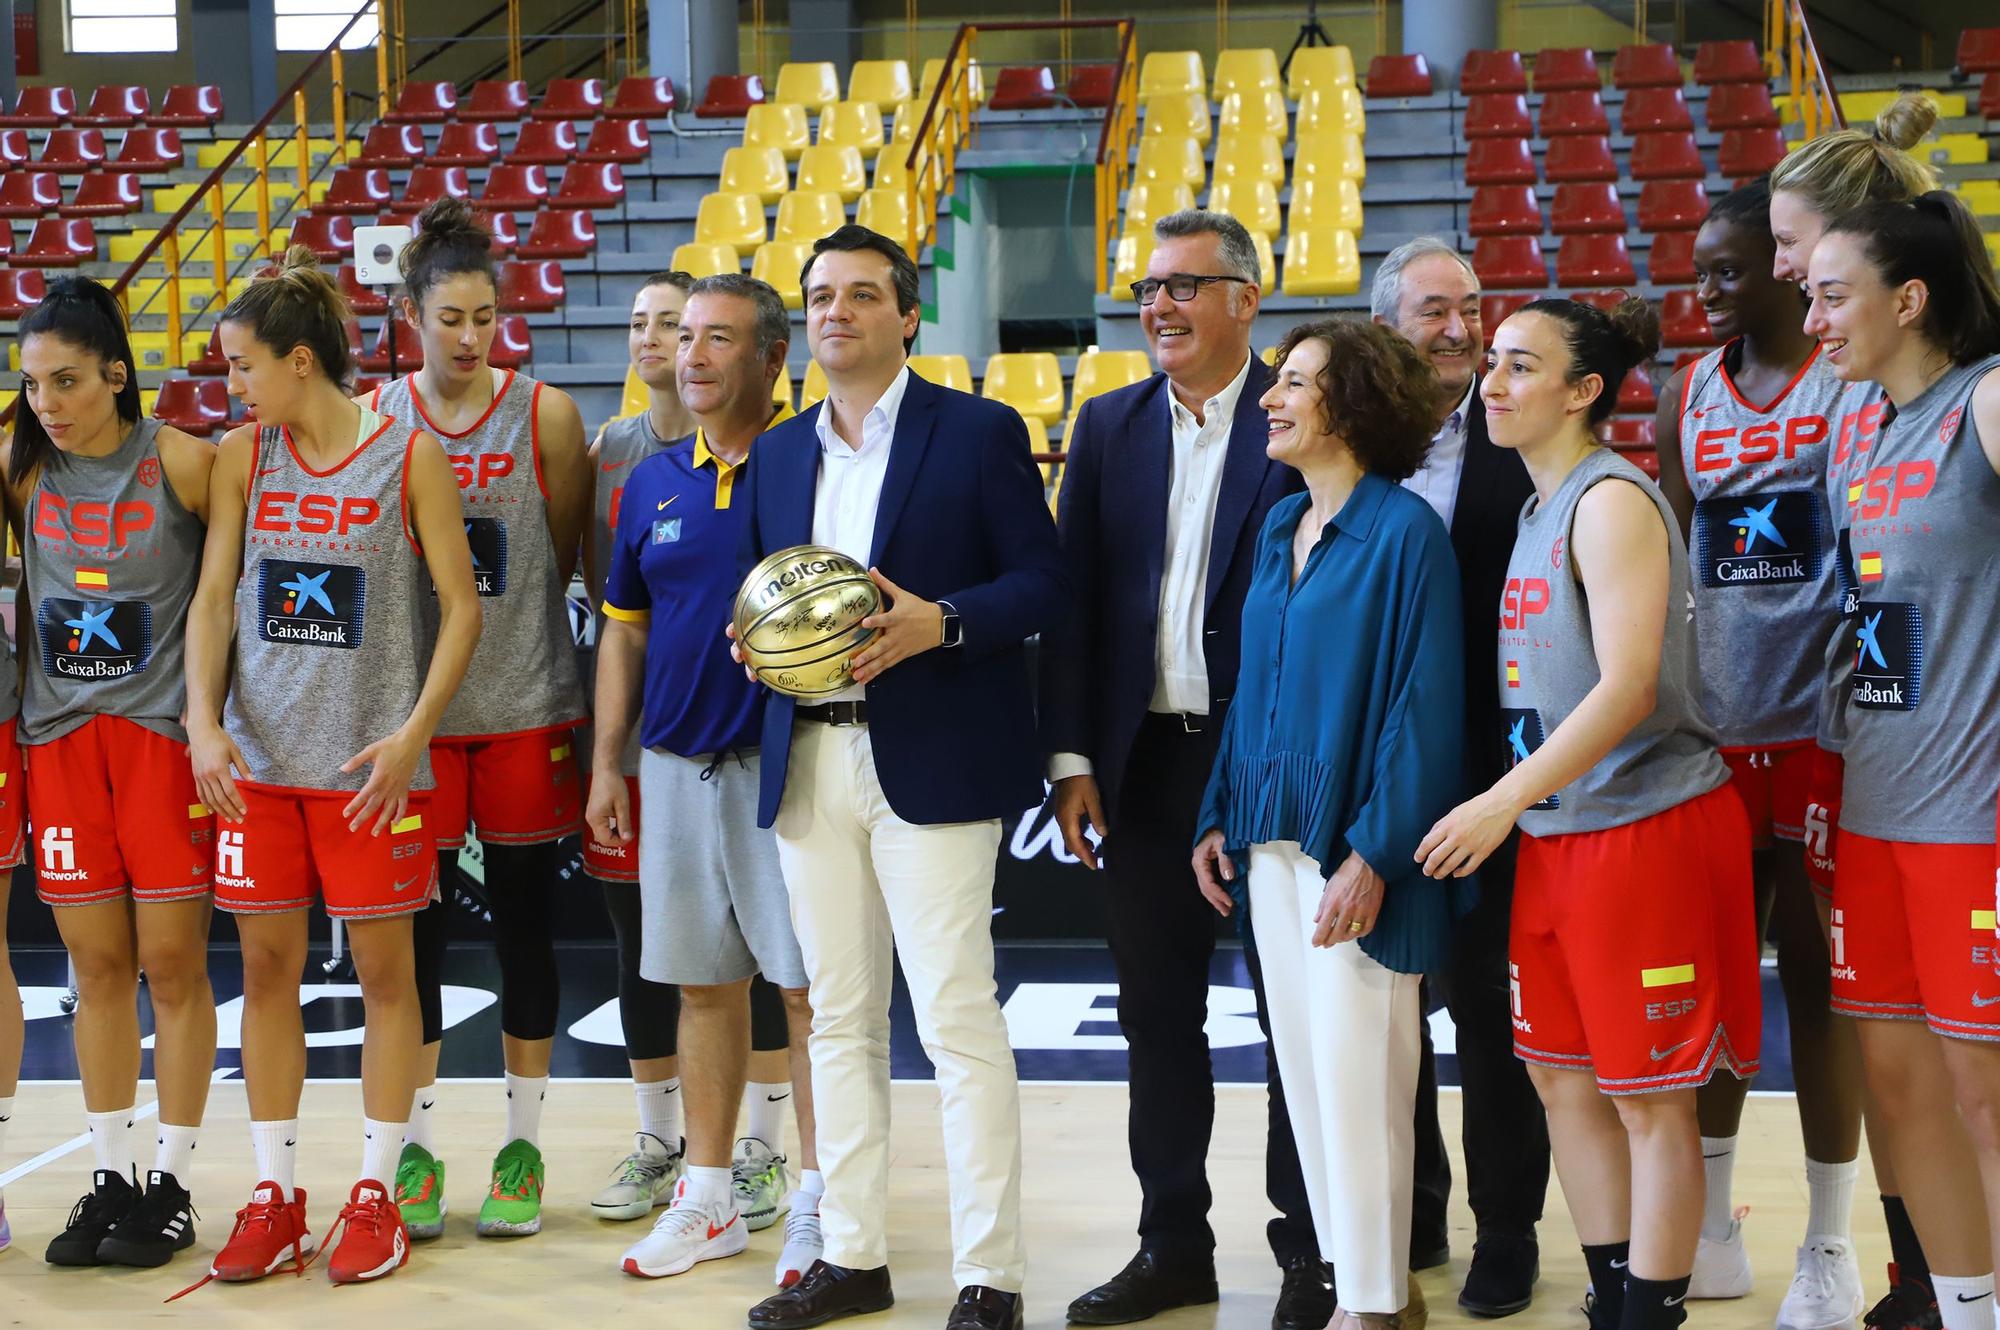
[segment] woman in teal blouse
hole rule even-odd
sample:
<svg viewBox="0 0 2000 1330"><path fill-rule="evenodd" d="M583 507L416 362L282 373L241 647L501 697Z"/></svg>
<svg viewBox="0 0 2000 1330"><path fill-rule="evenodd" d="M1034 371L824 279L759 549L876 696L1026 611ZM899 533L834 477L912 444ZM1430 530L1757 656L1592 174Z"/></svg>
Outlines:
<svg viewBox="0 0 2000 1330"><path fill-rule="evenodd" d="M1453 919L1471 904L1465 881L1425 878L1412 860L1417 844L1459 793L1464 695L1459 580L1447 530L1427 502L1397 484L1421 466L1435 424L1438 381L1427 360L1387 328L1356 321L1324 321L1295 327L1278 349L1278 378L1261 401L1270 416L1269 455L1299 469L1308 489L1274 506L1262 532L1243 616L1243 663L1203 806L1194 862L1204 895L1225 915L1233 908L1227 885L1247 866L1251 925L1266 979L1272 1032L1322 1253L1338 1273L1340 1304L1329 1330L1366 1325L1419 1330L1426 1314L1407 1267L1420 1033L1419 975L1445 962Z"/></svg>

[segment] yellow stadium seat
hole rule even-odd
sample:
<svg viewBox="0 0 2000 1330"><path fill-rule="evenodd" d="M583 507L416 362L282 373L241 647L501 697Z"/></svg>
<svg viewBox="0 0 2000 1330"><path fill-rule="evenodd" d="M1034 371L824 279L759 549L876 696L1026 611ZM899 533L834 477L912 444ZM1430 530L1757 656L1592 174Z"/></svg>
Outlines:
<svg viewBox="0 0 2000 1330"><path fill-rule="evenodd" d="M1039 453L1049 451L1048 430L1048 422L1041 416L1018 412L1023 423L1032 451ZM1051 463L1040 463L1045 485L1049 481L1051 474Z"/></svg>
<svg viewBox="0 0 2000 1330"><path fill-rule="evenodd" d="M1275 88L1232 92L1222 99L1219 128L1224 134L1267 134L1277 137L1281 143L1289 138L1290 126L1283 94Z"/></svg>
<svg viewBox="0 0 2000 1330"><path fill-rule="evenodd" d="M919 89L912 108L914 115L920 120L943 69L944 61L941 57L924 61ZM976 103L984 103L987 97L982 68L977 60L969 61L967 76L972 100Z"/></svg>
<svg viewBox="0 0 2000 1330"><path fill-rule="evenodd" d="M1277 269L1275 257L1270 237L1265 232L1252 230L1251 236L1258 257L1260 290L1267 293L1275 290L1277 282Z"/></svg>
<svg viewBox="0 0 2000 1330"><path fill-rule="evenodd" d="M767 240L763 202L757 195L713 193L703 198L698 207L694 238L697 243L725 244L733 246L741 256L752 253Z"/></svg>
<svg viewBox="0 0 2000 1330"><path fill-rule="evenodd" d="M908 195L902 189L869 189L860 196L855 215L856 223L896 240L907 248L914 237Z"/></svg>
<svg viewBox="0 0 2000 1330"><path fill-rule="evenodd" d="M298 158L296 137L273 135L267 138L267 164L272 169L282 169L296 174ZM205 172L219 166L234 148L238 140L220 139L196 146L195 166ZM308 166L333 153L335 145L333 138L310 137L307 142ZM253 144L234 163L232 170L249 170L255 167L255 148ZM362 145L357 141L349 140L349 158L359 153Z"/></svg>
<svg viewBox="0 0 2000 1330"><path fill-rule="evenodd" d="M761 245L751 261L750 275L769 284L778 291L787 309L802 309L800 274L812 251L812 241L777 240Z"/></svg>
<svg viewBox="0 0 2000 1330"><path fill-rule="evenodd" d="M1301 135L1340 132L1360 135L1365 133L1365 109L1361 93L1349 84L1337 87L1308 89L1299 100L1297 114L1297 132Z"/></svg>
<svg viewBox="0 0 2000 1330"><path fill-rule="evenodd" d="M1358 186L1351 179L1295 179L1291 193L1288 223L1293 228L1331 228L1361 232L1363 225L1363 210Z"/></svg>
<svg viewBox="0 0 2000 1330"><path fill-rule="evenodd" d="M1072 376L1071 395L1072 420L1088 398L1142 381L1154 372L1144 351L1113 351L1089 350L1079 356ZM1063 447L1067 450L1068 437L1066 433Z"/></svg>
<svg viewBox="0 0 2000 1330"><path fill-rule="evenodd" d="M1268 181L1276 188L1282 188L1285 178L1285 166L1283 144L1271 135L1228 135L1217 138L1213 175L1216 181L1243 179L1260 179Z"/></svg>
<svg viewBox="0 0 2000 1330"><path fill-rule="evenodd" d="M793 400L794 389L789 367L781 362L779 371L773 382L772 399L774 403L790 406Z"/></svg>
<svg viewBox="0 0 2000 1330"><path fill-rule="evenodd" d="M830 191L794 191L780 200L772 233L773 241L813 241L829 234L845 223L846 216L840 195Z"/></svg>
<svg viewBox="0 0 2000 1330"><path fill-rule="evenodd" d="M1841 109L1849 124L1865 126L1902 95L1901 90L1890 89L1877 91L1844 93L1839 98ZM1937 107L1939 119L1963 117L1967 114L1967 99L1963 93L1946 93L1930 90L1918 90Z"/></svg>
<svg viewBox="0 0 2000 1330"><path fill-rule="evenodd" d="M1142 102L1149 101L1158 96L1177 93L1206 94L1208 84L1203 59L1198 51L1155 51L1145 56L1141 67L1139 97Z"/></svg>
<svg viewBox="0 0 2000 1330"><path fill-rule="evenodd" d="M1279 64L1275 51L1268 48L1224 49L1218 53L1214 75L1213 92L1218 101L1231 93L1268 89L1274 91L1282 89Z"/></svg>
<svg viewBox="0 0 2000 1330"><path fill-rule="evenodd" d="M726 149L719 179L718 192L757 195L765 205L777 202L788 191L790 183L785 155L781 149L774 147L739 147Z"/></svg>
<svg viewBox="0 0 2000 1330"><path fill-rule="evenodd" d="M796 160L810 143L808 122L805 109L797 105L765 103L751 106L746 114L742 142L745 147L778 147L788 160Z"/></svg>
<svg viewBox="0 0 2000 1330"><path fill-rule="evenodd" d="M693 277L740 273L742 268L738 251L732 244L702 243L683 243L674 249L670 262L671 269L688 272Z"/></svg>
<svg viewBox="0 0 2000 1330"><path fill-rule="evenodd" d="M830 191L838 193L844 203L852 203L868 186L867 174L860 152L852 147L822 145L807 149L799 161L796 186L800 191Z"/></svg>
<svg viewBox="0 0 2000 1330"><path fill-rule="evenodd" d="M1145 136L1139 143L1133 178L1135 184L1180 184L1195 190L1206 184L1207 170L1201 145L1191 138L1164 136Z"/></svg>
<svg viewBox="0 0 2000 1330"><path fill-rule="evenodd" d="M1144 103L1144 120L1143 131L1146 136L1190 137L1200 144L1208 144L1211 134L1211 112L1205 95L1200 93L1163 94Z"/></svg>
<svg viewBox="0 0 2000 1330"><path fill-rule="evenodd" d="M1306 91L1344 86L1355 87L1357 83L1354 62L1350 48L1343 46L1301 47L1292 53L1289 69L1289 96L1295 101L1302 100Z"/></svg>
<svg viewBox="0 0 2000 1330"><path fill-rule="evenodd" d="M2000 216L2000 180L1967 180L1959 184L1958 191L1969 209L1979 216Z"/></svg>
<svg viewBox="0 0 2000 1330"><path fill-rule="evenodd" d="M776 103L794 105L816 112L840 99L839 79L832 61L784 63L780 68L772 100Z"/></svg>
<svg viewBox="0 0 2000 1330"><path fill-rule="evenodd" d="M864 101L839 102L822 112L818 122L816 143L823 146L849 146L857 149L865 160L873 160L884 144L882 112L873 104Z"/></svg>
<svg viewBox="0 0 2000 1330"><path fill-rule="evenodd" d="M1288 296L1328 296L1354 294L1360 287L1360 258L1354 234L1347 230L1310 228L1292 230L1287 237L1287 251L1283 277L1283 293Z"/></svg>
<svg viewBox="0 0 2000 1330"><path fill-rule="evenodd" d="M618 417L623 418L645 414L650 408L650 392L639 378L635 367L628 367L623 386Z"/></svg>
<svg viewBox="0 0 2000 1330"><path fill-rule="evenodd" d="M1974 165L1987 163L1990 155L1989 143L1982 135L1975 133L1952 133L1938 136L1935 140L1918 144L1912 152L1938 165Z"/></svg>
<svg viewBox="0 0 2000 1330"><path fill-rule="evenodd" d="M1346 179L1354 181L1358 187L1365 182L1366 166L1362 140L1358 134L1322 133L1300 136L1294 148L1293 163L1293 184L1301 180Z"/></svg>
<svg viewBox="0 0 2000 1330"><path fill-rule="evenodd" d="M1063 415L1064 389L1060 363L1054 354L1045 351L994 355L988 359L980 390L982 396L1008 404L1025 416L1058 419ZM1031 429L1031 437L1039 447L1046 447L1046 430L1037 438Z"/></svg>
<svg viewBox="0 0 2000 1330"><path fill-rule="evenodd" d="M107 259L114 264L126 265L136 260L139 254L158 232L153 228L108 236Z"/></svg>
<svg viewBox="0 0 2000 1330"><path fill-rule="evenodd" d="M824 373L816 361L810 361L802 380L798 410L803 411L824 399L829 389Z"/></svg>
<svg viewBox="0 0 2000 1330"><path fill-rule="evenodd" d="M876 159L873 181L873 189L887 189L902 192L907 189L911 173L910 168L906 164L909 157L909 144L893 149L885 149ZM917 160L917 169L921 170L928 164L929 156L927 149L919 152Z"/></svg>
<svg viewBox="0 0 2000 1330"><path fill-rule="evenodd" d="M892 128L885 142L906 145L914 141L917 128L923 117L925 107L919 102L911 102L897 109L894 116Z"/></svg>
<svg viewBox="0 0 2000 1330"><path fill-rule="evenodd" d="M1265 365L1276 367L1276 344L1266 347L1259 352L1259 357Z"/></svg>
<svg viewBox="0 0 2000 1330"><path fill-rule="evenodd" d="M1124 212L1126 229L1149 230L1159 218L1194 206L1193 192L1187 184L1154 182L1149 184L1135 184L1128 190Z"/></svg>
<svg viewBox="0 0 2000 1330"><path fill-rule="evenodd" d="M908 62L901 60L856 61L851 69L848 86L848 101L873 104L879 112L890 111L912 100L913 92Z"/></svg>
<svg viewBox="0 0 2000 1330"><path fill-rule="evenodd" d="M912 373L934 384L969 393L973 390L971 372L966 356L955 354L913 355L908 358L908 364Z"/></svg>
<svg viewBox="0 0 2000 1330"><path fill-rule="evenodd" d="M1110 295L1115 301L1131 301L1133 297L1129 287L1144 276L1156 242L1150 229L1143 231L1129 231L1121 236L1116 245Z"/></svg>
<svg viewBox="0 0 2000 1330"><path fill-rule="evenodd" d="M1276 189L1269 181L1260 179L1224 179L1219 176L1210 193L1207 205L1208 211L1229 214L1251 231L1268 237L1282 230L1282 221Z"/></svg>

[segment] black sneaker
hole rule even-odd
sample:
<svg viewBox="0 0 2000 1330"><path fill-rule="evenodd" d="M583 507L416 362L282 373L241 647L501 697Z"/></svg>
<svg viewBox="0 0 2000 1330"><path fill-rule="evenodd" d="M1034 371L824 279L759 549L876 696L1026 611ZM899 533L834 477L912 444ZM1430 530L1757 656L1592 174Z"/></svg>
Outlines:
<svg viewBox="0 0 2000 1330"><path fill-rule="evenodd" d="M107 1234L127 1217L141 1199L139 1190L133 1182L115 1172L99 1169L93 1174L93 1190L82 1197L73 1208L64 1230L50 1242L45 1257L48 1264L69 1267L97 1266L103 1263L98 1254L99 1246Z"/></svg>
<svg viewBox="0 0 2000 1330"><path fill-rule="evenodd" d="M149 1172L143 1196L99 1244L96 1254L99 1263L151 1268L167 1264L173 1254L195 1243L194 1214L188 1192L173 1175L156 1170Z"/></svg>

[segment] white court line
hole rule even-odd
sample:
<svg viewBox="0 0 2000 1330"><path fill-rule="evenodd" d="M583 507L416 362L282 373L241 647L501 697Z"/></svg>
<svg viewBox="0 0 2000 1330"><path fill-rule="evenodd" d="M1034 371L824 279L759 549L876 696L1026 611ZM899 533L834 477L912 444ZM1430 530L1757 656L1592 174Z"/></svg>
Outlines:
<svg viewBox="0 0 2000 1330"><path fill-rule="evenodd" d="M86 1132L49 1149L0 1175L0 1189L90 1144L91 1136ZM156 1100L134 1109L134 1122L149 1118L157 1114L159 1106ZM234 1076L238 1069L232 1067L217 1068L211 1075L211 1085ZM80 1082L40 1082L24 1081L24 1084L77 1084Z"/></svg>

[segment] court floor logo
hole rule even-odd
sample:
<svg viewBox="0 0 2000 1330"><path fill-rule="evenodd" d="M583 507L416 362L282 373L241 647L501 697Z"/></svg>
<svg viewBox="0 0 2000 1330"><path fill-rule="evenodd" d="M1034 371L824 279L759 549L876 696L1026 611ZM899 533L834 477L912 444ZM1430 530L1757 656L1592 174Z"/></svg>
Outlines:
<svg viewBox="0 0 2000 1330"><path fill-rule="evenodd" d="M36 611L44 672L52 678L89 681L116 679L146 670L153 646L151 606L144 601L110 601L54 597L42 599Z"/></svg>
<svg viewBox="0 0 2000 1330"><path fill-rule="evenodd" d="M1824 510L1811 492L1800 490L1748 497L1709 498L1697 504L1695 524L1696 561L1704 586L1715 587L1811 582L1820 576L1825 544L1826 524Z"/></svg>
<svg viewBox="0 0 2000 1330"><path fill-rule="evenodd" d="M259 635L266 641L357 650L362 645L365 620L366 583L365 570L357 566L265 559L258 568Z"/></svg>

